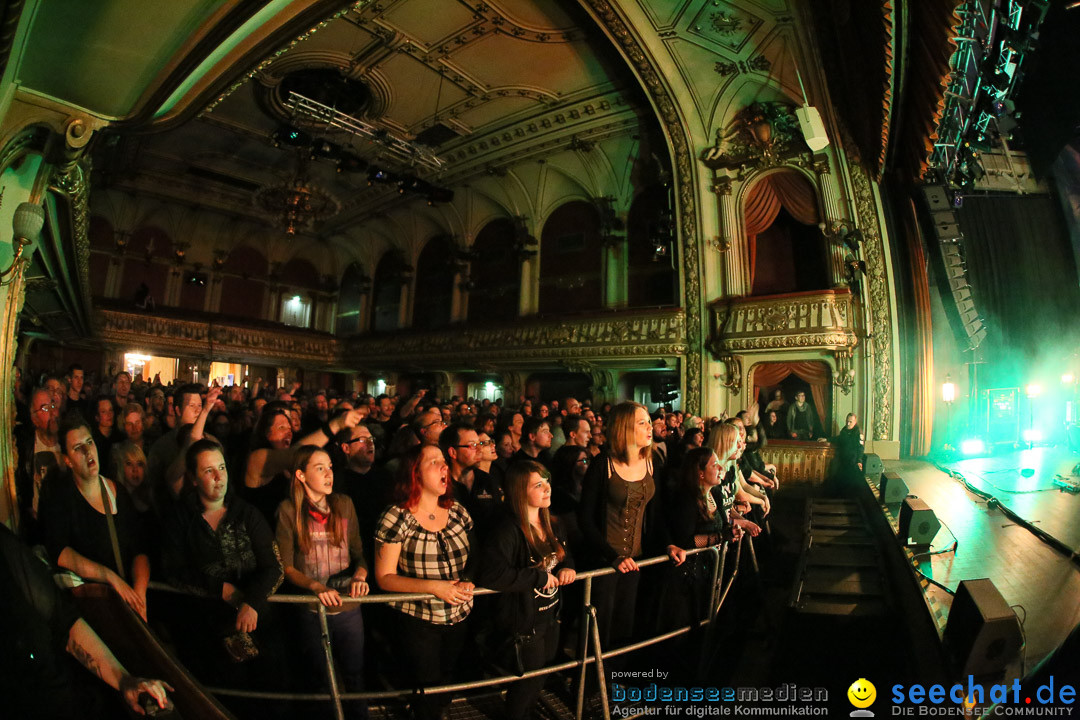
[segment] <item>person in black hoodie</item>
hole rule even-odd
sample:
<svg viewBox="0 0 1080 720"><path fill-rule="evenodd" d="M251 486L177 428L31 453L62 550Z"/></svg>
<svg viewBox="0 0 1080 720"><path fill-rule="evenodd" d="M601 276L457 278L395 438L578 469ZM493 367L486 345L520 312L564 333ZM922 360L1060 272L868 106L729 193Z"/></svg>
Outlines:
<svg viewBox="0 0 1080 720"><path fill-rule="evenodd" d="M496 628L507 640L503 650L511 669L520 674L543 667L555 658L559 645L558 611L560 600L559 588L574 582L576 575L571 557L550 518L551 487L547 470L536 461L514 461L506 473L507 511L498 518L484 547L483 561L479 581L482 586L503 592L497 596L495 615ZM506 699L506 716L514 720L527 717L543 688L546 676L514 682L508 689Z"/></svg>

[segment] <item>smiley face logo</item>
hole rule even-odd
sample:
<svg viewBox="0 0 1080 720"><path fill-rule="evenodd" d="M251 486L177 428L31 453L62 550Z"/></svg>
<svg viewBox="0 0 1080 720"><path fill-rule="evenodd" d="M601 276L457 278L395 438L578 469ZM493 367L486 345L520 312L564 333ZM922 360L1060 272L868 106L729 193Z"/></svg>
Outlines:
<svg viewBox="0 0 1080 720"><path fill-rule="evenodd" d="M853 683L848 689L847 694L849 701L855 708L864 709L872 705L876 698L876 688L871 682L864 678L860 678Z"/></svg>

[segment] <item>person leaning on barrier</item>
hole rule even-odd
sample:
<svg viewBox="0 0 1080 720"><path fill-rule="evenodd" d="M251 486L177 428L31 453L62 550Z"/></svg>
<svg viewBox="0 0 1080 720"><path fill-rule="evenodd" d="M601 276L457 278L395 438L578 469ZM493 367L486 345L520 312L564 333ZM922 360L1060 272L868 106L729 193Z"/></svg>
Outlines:
<svg viewBox="0 0 1080 720"><path fill-rule="evenodd" d="M357 597L368 594L367 570L355 510L351 499L346 494L334 493L334 475L329 455L317 446L305 445L298 448L294 465L290 497L279 506L276 535L286 579L293 585L318 597L320 603L327 608L326 619L336 666L340 671L347 692L362 692L364 684L364 622L359 604L343 605L341 596ZM325 668L321 629L315 605L308 605L301 618L306 668ZM366 718L366 703L353 701L346 705L349 717ZM328 685L324 672L322 681Z"/></svg>
<svg viewBox="0 0 1080 720"><path fill-rule="evenodd" d="M189 446L185 454L187 487L165 520L162 535L162 553L166 576L172 586L204 597L183 597L174 603L174 638L184 662L194 667L201 680L237 684L256 679L265 687L280 687L283 676L278 638L267 599L282 581L282 569L273 545L273 534L260 512L231 492L222 447L214 441L202 438ZM258 668L246 669L258 657Z"/></svg>
<svg viewBox="0 0 1080 720"><path fill-rule="evenodd" d="M166 692L174 689L162 681L132 677L89 625L80 618L74 604L54 583L47 567L7 527L0 524L0 605L4 610L0 617L0 691L5 717L47 719L77 718L81 719L115 717L118 708L104 707L96 687L83 681L88 678L72 668L64 656L65 651L102 681L120 693L125 703L138 715L144 714L139 695L148 694L161 709L168 705Z"/></svg>
<svg viewBox="0 0 1080 720"><path fill-rule="evenodd" d="M376 580L383 591L399 593L426 593L436 596L431 599L390 602L396 610L399 629L396 650L400 650L410 680L419 689L441 684L451 677L467 635L467 619L473 606L473 583L464 577L470 554L470 534L474 523L463 506L454 501L448 478L448 466L440 449L433 444L411 447L400 460L394 494L394 503L383 513L376 530ZM451 701L447 694L429 696L421 694L413 700L413 712L418 720L435 720Z"/></svg>
<svg viewBox="0 0 1080 720"><path fill-rule="evenodd" d="M536 461L515 461L506 473L507 507L494 526L484 545L479 581L482 586L503 592L496 597L495 625L501 636L507 640L501 649L503 665L518 674L543 667L556 657L559 647L560 587L572 583L576 576L564 537L559 537L549 515L551 487L546 469ZM506 716L512 720L527 718L545 683L546 675L512 683L507 689Z"/></svg>
<svg viewBox="0 0 1080 720"><path fill-rule="evenodd" d="M59 479L46 495L41 510L46 549L55 565L76 575L82 580L108 583L133 610L146 620L146 591L150 576L150 566L141 524L136 510L124 487L100 475L100 462L88 422L76 414L64 418L58 434L63 460L71 475Z"/></svg>
<svg viewBox="0 0 1080 720"><path fill-rule="evenodd" d="M685 560L685 551L669 543L666 523L660 513L651 457L652 424L647 410L639 403L623 402L612 409L606 451L593 459L584 479L578 515L588 567L614 567L617 573L597 578L593 583L592 599L597 611L598 625L603 649L609 649L611 640L623 645L633 634L640 572L636 560L652 549L662 550L678 565Z"/></svg>

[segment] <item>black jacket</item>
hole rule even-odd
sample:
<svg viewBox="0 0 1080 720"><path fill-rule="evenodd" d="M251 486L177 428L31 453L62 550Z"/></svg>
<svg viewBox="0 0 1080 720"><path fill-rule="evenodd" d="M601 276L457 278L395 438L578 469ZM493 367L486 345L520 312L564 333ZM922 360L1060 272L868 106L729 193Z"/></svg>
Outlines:
<svg viewBox="0 0 1080 720"><path fill-rule="evenodd" d="M534 567L527 540L510 511L499 514L483 547L483 557L478 582L479 586L501 591L495 598L495 623L498 630L515 635L526 635L531 633L535 626L536 604L532 590L543 588L547 581L547 571ZM551 573L556 574L562 569L575 567L571 556L568 550L562 561ZM565 540L553 520L553 530L565 549Z"/></svg>
<svg viewBox="0 0 1080 720"><path fill-rule="evenodd" d="M606 450L593 458L582 484L582 496L578 511L579 524L584 540L584 546L578 556L584 568L597 568L613 565L618 555L606 540L607 503L610 476L608 457ZM642 551L645 556L662 554L670 543L667 525L661 509L663 489L655 476L654 467L654 496L646 506L642 534Z"/></svg>

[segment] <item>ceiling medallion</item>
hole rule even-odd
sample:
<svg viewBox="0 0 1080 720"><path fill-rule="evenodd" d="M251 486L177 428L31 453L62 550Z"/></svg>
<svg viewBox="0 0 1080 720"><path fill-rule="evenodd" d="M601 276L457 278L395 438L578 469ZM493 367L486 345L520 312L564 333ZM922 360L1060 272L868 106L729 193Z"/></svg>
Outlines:
<svg viewBox="0 0 1080 720"><path fill-rule="evenodd" d="M714 30L723 36L729 36L735 34L741 29L742 19L738 16L720 11L710 14L710 21Z"/></svg>
<svg viewBox="0 0 1080 720"><path fill-rule="evenodd" d="M310 181L307 176L307 160L300 155L297 171L293 178L284 182L267 185L256 191L254 199L256 205L270 215L275 223L284 230L286 235L294 236L301 230L309 229L317 222L332 216L340 211L342 205L335 197Z"/></svg>

